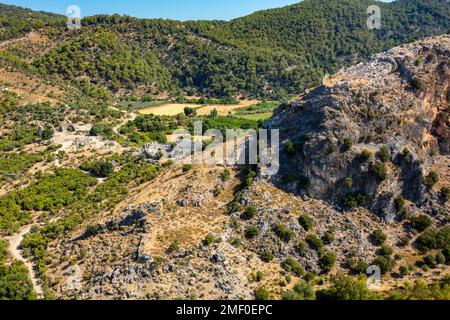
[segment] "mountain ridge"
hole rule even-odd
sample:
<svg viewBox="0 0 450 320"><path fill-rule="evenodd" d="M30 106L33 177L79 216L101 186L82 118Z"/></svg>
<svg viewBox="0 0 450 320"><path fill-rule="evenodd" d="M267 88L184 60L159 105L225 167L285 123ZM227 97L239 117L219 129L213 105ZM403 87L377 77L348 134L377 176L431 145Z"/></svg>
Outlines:
<svg viewBox="0 0 450 320"><path fill-rule="evenodd" d="M390 3L383 3L363 0L327 1L306 1L283 8L267 10L226 22L222 21L191 21L185 22L157 19L141 19L117 15L100 15L84 18L82 30L69 32L65 30L60 16L42 30L59 45L33 59L30 68L47 77L75 83L83 87L97 87L114 95L129 95L136 91L156 95L163 93L172 95L233 96L286 99L301 92L308 87L319 84L326 73L335 73L341 66L357 62L375 53L416 38L444 33L450 29L450 8L446 0L400 0ZM368 30L366 25L368 5L376 3L382 8L382 30ZM81 51L77 44L92 40L95 47L102 41L101 37L113 37L119 47L107 47L91 55ZM124 52L117 62L105 61L97 57L100 53L107 57L112 54L109 50ZM17 26L18 30L29 30L29 26ZM139 61L136 68L131 60ZM73 64L74 59L80 59L79 63ZM107 75L103 69L109 69Z"/></svg>

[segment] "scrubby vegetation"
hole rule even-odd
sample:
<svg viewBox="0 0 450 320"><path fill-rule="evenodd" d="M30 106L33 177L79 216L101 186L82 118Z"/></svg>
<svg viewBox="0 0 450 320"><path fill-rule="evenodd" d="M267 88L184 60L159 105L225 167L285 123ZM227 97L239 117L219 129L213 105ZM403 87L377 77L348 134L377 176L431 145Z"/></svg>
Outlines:
<svg viewBox="0 0 450 320"><path fill-rule="evenodd" d="M361 279L355 280L349 277L341 275L334 277L332 286L329 289L321 290L316 293L318 300L370 300L374 299L374 296L368 288L367 284L365 279Z"/></svg>
<svg viewBox="0 0 450 320"><path fill-rule="evenodd" d="M314 223L313 219L308 215L307 214L303 214L303 215L299 217L299 222L301 226L306 230L304 231L308 231L313 227Z"/></svg>
<svg viewBox="0 0 450 320"><path fill-rule="evenodd" d="M355 208L359 206L364 206L367 200L367 196L364 194L360 192L352 192L350 193L349 193L343 198L342 203L346 209L351 209Z"/></svg>
<svg viewBox="0 0 450 320"><path fill-rule="evenodd" d="M6 197L0 198L0 202L17 211L16 217L21 217L19 221L12 220L10 215L3 214L1 222L5 232L16 229L19 225L29 221L30 211L37 210L55 214L63 215L62 218L41 228L34 229L31 233L27 235L22 244L26 252L37 260L39 271L44 275L48 261L46 250L49 241L61 236L77 227L85 218L103 210L110 209L125 198L129 192L127 187L130 183L138 185L155 178L160 170L159 166L153 165L141 165L131 162L127 157L119 159L121 163L121 169L109 175L103 183L96 186L96 180L88 175L77 170L69 169L58 169L54 175L47 175L37 182L22 190L10 193Z"/></svg>
<svg viewBox="0 0 450 320"><path fill-rule="evenodd" d="M303 267L300 263L293 259L294 258L288 257L283 263L283 267L286 271L291 272L295 275L299 277L303 276L305 273L305 271Z"/></svg>
<svg viewBox="0 0 450 320"><path fill-rule="evenodd" d="M8 259L7 246L8 245L6 240L0 239L0 300L31 300L36 298L31 281L28 276L28 270L22 262L14 261L10 264L6 264L6 260Z"/></svg>
<svg viewBox="0 0 450 320"><path fill-rule="evenodd" d="M371 235L371 240L375 245L380 246L386 241L387 237L387 236L382 230L378 229L377 229L373 231Z"/></svg>
<svg viewBox="0 0 450 320"><path fill-rule="evenodd" d="M448 250L450 246L450 227L444 227L437 229L431 229L425 232L417 238L417 242L421 250L426 252L427 251L434 249ZM443 251L446 252L448 251ZM448 255L447 256L448 259Z"/></svg>
<svg viewBox="0 0 450 320"><path fill-rule="evenodd" d="M424 183L427 187L427 188L431 189L436 185L439 180L439 176L436 172L432 171L425 177L424 178Z"/></svg>
<svg viewBox="0 0 450 320"><path fill-rule="evenodd" d="M62 209L83 202L88 194L88 189L96 184L96 180L78 170L70 169L59 169L53 174L44 176L39 180L33 183L26 188L21 190L15 190L0 198L0 233L9 233L17 230L20 225L29 222L32 211L45 211L51 214L56 214Z"/></svg>
<svg viewBox="0 0 450 320"><path fill-rule="evenodd" d="M377 161L372 167L371 169L374 175L379 181L383 181L387 179L388 172L387 169L386 164L380 161Z"/></svg>
<svg viewBox="0 0 450 320"><path fill-rule="evenodd" d="M336 261L336 256L335 254L331 252L327 252L320 258L319 262L324 273L327 273L331 271Z"/></svg>
<svg viewBox="0 0 450 320"><path fill-rule="evenodd" d="M316 250L319 254L322 252L324 245L321 239L320 239L315 235L309 235L306 240L312 249Z"/></svg>
<svg viewBox="0 0 450 320"><path fill-rule="evenodd" d="M273 229L275 233L281 240L285 242L289 242L294 236L295 235L293 231L287 228L282 224L280 223L276 223L273 227Z"/></svg>
<svg viewBox="0 0 450 320"><path fill-rule="evenodd" d="M432 222L430 218L428 216L424 215L419 215L419 216L411 218L409 222L409 223L411 227L419 232L423 232L424 231L429 227L431 226Z"/></svg>
<svg viewBox="0 0 450 320"><path fill-rule="evenodd" d="M388 298L394 300L450 300L450 276L448 275L442 278L431 283L427 284L420 280L416 281L414 284L408 283L405 285L404 289L396 291L390 294Z"/></svg>
<svg viewBox="0 0 450 320"><path fill-rule="evenodd" d="M293 289L286 291L282 294L282 299L285 300L315 300L316 297L314 287L309 283L303 280L301 280L296 284L294 285Z"/></svg>
<svg viewBox="0 0 450 320"><path fill-rule="evenodd" d="M258 212L257 208L254 206L248 206L243 213L241 217L246 220L249 220L255 217Z"/></svg>

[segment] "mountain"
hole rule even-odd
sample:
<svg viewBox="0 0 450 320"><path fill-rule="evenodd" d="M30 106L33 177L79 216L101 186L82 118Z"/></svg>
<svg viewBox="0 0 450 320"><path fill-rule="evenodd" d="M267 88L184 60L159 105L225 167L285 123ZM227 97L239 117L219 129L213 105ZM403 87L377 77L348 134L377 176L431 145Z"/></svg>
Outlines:
<svg viewBox="0 0 450 320"><path fill-rule="evenodd" d="M14 6L6 5L0 3L0 41L16 38L24 35L35 29L46 28L54 26L61 26L61 23L66 20L64 17L56 14L32 11L32 10Z"/></svg>
<svg viewBox="0 0 450 320"><path fill-rule="evenodd" d="M60 17L5 6L1 7L0 17L7 16L0 23L5 31L14 14L18 18L28 15L33 16L22 27L21 23L2 38L10 38L33 28L45 33L54 44L27 62L28 68L39 74L75 83L93 96L101 89L120 95L136 92L152 94L179 94L217 96L270 97L284 99L320 82L325 73L333 73L342 66L362 60L374 53L417 38L444 33L450 29L450 10L447 0L400 0L390 3L385 3L362 0L308 0L288 7L263 11L228 22L216 21L193 21L184 23L175 21L140 19L116 15L111 16L101 15L83 19L83 28L79 31L67 31ZM367 9L370 4L379 4L382 14L382 30L369 30L367 26ZM16 50L12 54L21 57L21 52Z"/></svg>
<svg viewBox="0 0 450 320"><path fill-rule="evenodd" d="M281 9L269 10L231 21L194 21L184 22L101 15L84 19L82 30L67 30L64 17L3 5L0 12L0 295L0 299L282 299L291 300L450 299L450 232L448 215L450 208L450 126L449 119L450 39L447 33L449 3L436 0L381 2L383 30L369 31L365 26L367 1L307 1ZM260 175L264 165L186 164L167 158L163 151L172 149L181 136L174 134L178 128L193 132L195 121L201 121L204 129L279 129L281 139L280 172L270 177ZM234 138L223 142L196 137L197 146L207 149L217 143L218 150L234 150ZM367 272L380 268L381 287L373 289L366 280ZM275 97L285 102L231 99L230 95L245 97Z"/></svg>
<svg viewBox="0 0 450 320"><path fill-rule="evenodd" d="M299 99L280 107L266 126L272 129L279 129L284 145L283 156L280 160L281 172L273 181L293 192L331 201L342 207L352 207L363 204L387 221L393 221L401 214L394 201L399 197L405 198L421 210L435 212L440 204L439 185L448 183L448 163L450 135L449 83L450 75L450 37L446 35L409 44L376 55L367 62L346 69L324 80L324 85L313 90ZM436 181L430 184L431 175Z"/></svg>

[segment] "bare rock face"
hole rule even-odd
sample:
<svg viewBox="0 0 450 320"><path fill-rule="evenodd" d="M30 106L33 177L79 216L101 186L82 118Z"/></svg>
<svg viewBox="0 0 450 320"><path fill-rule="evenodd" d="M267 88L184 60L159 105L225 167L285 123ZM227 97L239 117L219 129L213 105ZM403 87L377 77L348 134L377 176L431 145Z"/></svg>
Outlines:
<svg viewBox="0 0 450 320"><path fill-rule="evenodd" d="M377 55L367 62L341 70L337 75L324 79L324 84L298 99L280 107L273 118L267 123L265 127L280 129L280 135L284 148L280 161L281 166L280 173L271 179L277 184L295 193L307 195L341 204L348 194L360 194L366 197L366 205L388 221L395 216L393 199L400 194L420 207L433 201L437 196L422 184L423 178L430 170L429 165L432 160L432 154L449 159L450 144L449 127L450 37L446 35L427 39L392 49ZM388 151L388 159L381 164L379 153L382 147ZM380 167L386 172L380 175Z"/></svg>

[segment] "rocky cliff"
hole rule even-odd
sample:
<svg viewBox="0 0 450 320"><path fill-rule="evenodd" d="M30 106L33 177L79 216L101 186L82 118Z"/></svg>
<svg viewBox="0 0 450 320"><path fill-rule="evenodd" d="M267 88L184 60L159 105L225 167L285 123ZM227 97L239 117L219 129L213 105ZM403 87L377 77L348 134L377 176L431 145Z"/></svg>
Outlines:
<svg viewBox="0 0 450 320"><path fill-rule="evenodd" d="M409 200L421 209L432 210L438 199L437 185L433 183L427 187L425 181L428 173L436 171L442 183L448 178L450 145L449 111L450 88L450 36L444 35L401 46L374 56L367 62L342 70L336 75L326 77L322 85L294 101L280 107L273 118L267 123L266 127L279 129L283 145L280 174L270 179L289 191L331 201L341 206L357 203L365 205L388 221L392 221L396 214L394 199L400 195Z"/></svg>

